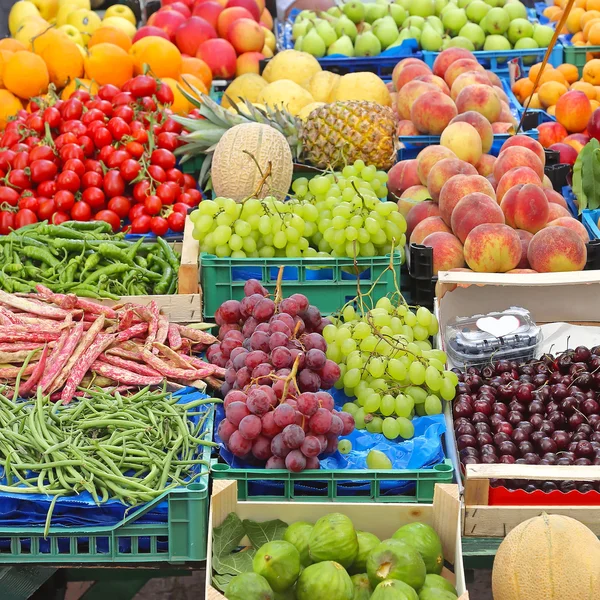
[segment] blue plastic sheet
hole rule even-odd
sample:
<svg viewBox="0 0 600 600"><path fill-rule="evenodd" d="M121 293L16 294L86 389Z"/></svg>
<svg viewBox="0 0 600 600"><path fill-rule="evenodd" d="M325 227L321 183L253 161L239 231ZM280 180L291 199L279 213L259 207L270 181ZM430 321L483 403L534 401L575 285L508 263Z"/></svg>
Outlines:
<svg viewBox="0 0 600 600"><path fill-rule="evenodd" d="M113 525L121 521L124 517L142 509L145 505L130 507L116 499L112 499L98 506L88 492L83 492L78 495L58 498L52 514L52 527L75 527ZM0 524L12 526L44 525L52 497L41 494L19 494L1 492L0 497ZM167 523L168 503L163 500L140 518L137 523ZM184 403L209 397L193 388L186 388L174 394L182 397L180 402ZM213 410L210 405L198 407L198 411ZM195 465L194 473L202 469L202 465ZM4 474L2 468L0 482L5 483ZM199 416L193 416L193 421L198 422ZM210 422L210 418L206 420L205 427Z"/></svg>
<svg viewBox="0 0 600 600"><path fill-rule="evenodd" d="M392 462L394 469L421 469L430 468L444 461L445 456L441 438L446 429L444 415L414 417L415 436L411 440L397 441L388 440L381 434L372 434L365 431L356 430L343 438L351 441L353 448L349 454L343 455L337 452L319 457L322 469L333 470L354 469L361 470L366 469L366 456L372 448L386 453ZM225 416L223 406L219 405L216 410L214 434L215 441L220 444L219 452L223 461L232 467L246 469L263 468L263 463L254 463L242 460L234 456L226 447L217 434L218 425ZM252 495L283 495L283 482L265 480L249 483L249 490ZM382 481L381 486L384 495L397 495L408 492L414 487L414 483L409 481ZM370 487L368 482L348 482L340 484L341 494L353 495L358 491L368 491ZM296 493L304 491L308 496L323 489L326 483L304 481L295 485ZM341 409L343 404L353 400L339 390L330 390L335 400L337 409Z"/></svg>

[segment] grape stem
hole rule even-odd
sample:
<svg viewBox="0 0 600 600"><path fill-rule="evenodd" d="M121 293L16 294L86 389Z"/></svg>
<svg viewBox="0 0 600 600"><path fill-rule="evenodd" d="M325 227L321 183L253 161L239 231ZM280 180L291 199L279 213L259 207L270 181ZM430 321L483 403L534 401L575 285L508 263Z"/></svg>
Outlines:
<svg viewBox="0 0 600 600"><path fill-rule="evenodd" d="M282 403L286 398L290 383L293 379L296 384L296 387L298 387L295 380L299 365L300 355L297 355L294 362L292 369L290 373L286 378L282 394Z"/></svg>

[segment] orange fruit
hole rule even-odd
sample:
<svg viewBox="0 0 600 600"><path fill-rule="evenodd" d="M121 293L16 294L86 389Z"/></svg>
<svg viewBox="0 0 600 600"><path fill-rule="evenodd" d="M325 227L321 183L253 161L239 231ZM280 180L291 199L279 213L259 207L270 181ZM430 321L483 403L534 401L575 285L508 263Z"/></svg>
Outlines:
<svg viewBox="0 0 600 600"><path fill-rule="evenodd" d="M6 64L9 59L13 54L13 52L4 49L0 49L0 88L4 88L3 77Z"/></svg>
<svg viewBox="0 0 600 600"><path fill-rule="evenodd" d="M3 76L5 88L24 100L46 92L49 84L49 75L47 67L42 58L31 52L27 51L19 51L14 53L8 60L5 67Z"/></svg>
<svg viewBox="0 0 600 600"><path fill-rule="evenodd" d="M539 101L543 108L547 108L548 106L555 105L560 97L568 91L566 86L556 81L548 81L539 87L537 92Z"/></svg>
<svg viewBox="0 0 600 600"><path fill-rule="evenodd" d="M0 130L5 128L9 118L15 116L19 110L21 110L23 106L20 100L8 90L0 89Z"/></svg>
<svg viewBox="0 0 600 600"><path fill-rule="evenodd" d="M600 12L600 0L587 0L586 7L587 11L596 11Z"/></svg>
<svg viewBox="0 0 600 600"><path fill-rule="evenodd" d="M586 63L583 69L583 81L593 86L600 85L600 59L593 59ZM590 99L595 99L596 95L595 93L595 89L591 90L593 93L592 97L586 93Z"/></svg>
<svg viewBox="0 0 600 600"><path fill-rule="evenodd" d="M581 22L581 18L585 11L583 8L572 8L570 13L567 19L566 24L569 33L574 34L582 30Z"/></svg>
<svg viewBox="0 0 600 600"><path fill-rule="evenodd" d="M587 97L591 100L596 98L596 91L594 87L591 83L583 81L579 81L572 84L571 89L580 91L584 92Z"/></svg>
<svg viewBox="0 0 600 600"><path fill-rule="evenodd" d="M535 64L531 66L528 76L531 81L535 83L538 73L542 66L542 62ZM553 66L547 63L544 69L544 73L548 72L553 70Z"/></svg>
<svg viewBox="0 0 600 600"><path fill-rule="evenodd" d="M191 88L195 88L199 92L208 95L209 92L202 80L192 74L182 74L179 79L179 83L182 88L189 94L195 97L197 96L196 92Z"/></svg>
<svg viewBox="0 0 600 600"><path fill-rule="evenodd" d="M84 72L84 61L80 51L77 45L66 37L58 43L48 44L41 55L47 67L51 83L55 85L57 89L61 89L76 78L82 77Z"/></svg>
<svg viewBox="0 0 600 600"><path fill-rule="evenodd" d="M46 47L54 44L58 44L67 37L64 31L52 28L50 28L32 39L31 50L32 51L41 56Z"/></svg>
<svg viewBox="0 0 600 600"><path fill-rule="evenodd" d="M174 96L174 101L170 108L174 113L182 115L187 115L193 108L191 104L180 91L178 81L171 78L164 78L160 81L169 86L172 91Z"/></svg>
<svg viewBox="0 0 600 600"><path fill-rule="evenodd" d="M524 99L528 97L534 90L534 84L529 78L525 77L516 81L513 86L512 90L522 104Z"/></svg>
<svg viewBox="0 0 600 600"><path fill-rule="evenodd" d="M115 27L102 26L93 33L88 44L88 49L100 43L109 43L117 45L127 52L132 46L131 40L127 34L122 30Z"/></svg>
<svg viewBox="0 0 600 600"><path fill-rule="evenodd" d="M187 57L182 57L182 62L181 73L184 74L188 73L194 75L202 81L207 89L210 89L212 82L212 71L204 61L198 58L185 56Z"/></svg>
<svg viewBox="0 0 600 600"><path fill-rule="evenodd" d="M0 50L8 50L12 52L16 52L21 50L25 50L27 49L24 44L15 39L11 38L4 38L0 40Z"/></svg>
<svg viewBox="0 0 600 600"><path fill-rule="evenodd" d="M134 71L136 75L144 73L144 66L147 65L152 75L160 78L167 77L176 80L179 76L181 72L182 58L178 48L168 40L158 37L152 36L148 36L139 40L133 44L129 51L134 63Z"/></svg>
<svg viewBox="0 0 600 600"><path fill-rule="evenodd" d="M561 64L555 69L560 72L568 83L571 84L579 79L579 74L578 69L575 65L567 64Z"/></svg>
<svg viewBox="0 0 600 600"><path fill-rule="evenodd" d="M93 80L100 85L112 84L121 87L133 76L133 61L131 57L123 48L114 44L106 43L98 43L88 50L89 55L84 61L85 71L86 77Z"/></svg>
<svg viewBox="0 0 600 600"><path fill-rule="evenodd" d="M98 86L96 82L83 78L77 78L69 83L63 90L61 94L61 99L65 100L69 99L74 92L79 89L84 89L88 91L92 95L96 94L98 90Z"/></svg>

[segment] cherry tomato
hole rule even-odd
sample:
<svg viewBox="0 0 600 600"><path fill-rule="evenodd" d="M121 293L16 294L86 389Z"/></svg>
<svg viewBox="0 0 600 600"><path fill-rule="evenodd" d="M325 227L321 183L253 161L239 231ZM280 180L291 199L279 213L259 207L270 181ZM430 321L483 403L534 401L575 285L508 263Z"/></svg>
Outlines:
<svg viewBox="0 0 600 600"><path fill-rule="evenodd" d="M172 212L167 219L168 224L168 228L174 232L182 232L185 226L186 216L178 212Z"/></svg>
<svg viewBox="0 0 600 600"><path fill-rule="evenodd" d="M22 196L18 203L19 209L26 209L30 210L36 214L39 207L39 200L35 196L29 195L27 196Z"/></svg>
<svg viewBox="0 0 600 600"><path fill-rule="evenodd" d="M24 141L25 145L30 149L38 145L41 141L39 137L35 136L28 136Z"/></svg>
<svg viewBox="0 0 600 600"><path fill-rule="evenodd" d="M131 228L131 233L142 234L150 232L151 222L152 218L148 215L141 215L132 221Z"/></svg>
<svg viewBox="0 0 600 600"><path fill-rule="evenodd" d="M63 166L63 170L69 170L73 171L81 178L85 173L85 166L81 159L72 158L67 160Z"/></svg>
<svg viewBox="0 0 600 600"><path fill-rule="evenodd" d="M133 96L129 93L125 91L123 91L118 94L112 99L113 106L127 105L134 100Z"/></svg>
<svg viewBox="0 0 600 600"><path fill-rule="evenodd" d="M194 177L188 174L184 174L183 176L184 182L183 181L183 186L186 191L189 189L196 189L197 187L197 183Z"/></svg>
<svg viewBox="0 0 600 600"><path fill-rule="evenodd" d="M28 166L29 162L29 152L19 152L15 157L12 162L12 167L15 169L24 169Z"/></svg>
<svg viewBox="0 0 600 600"><path fill-rule="evenodd" d="M91 171L87 171L81 179L82 188L85 189L92 187L101 187L103 182L103 176L97 172Z"/></svg>
<svg viewBox="0 0 600 600"><path fill-rule="evenodd" d="M129 183L135 179L139 174L141 169L141 165L135 160L130 158L130 159L123 161L120 166L120 171L121 175L125 181Z"/></svg>
<svg viewBox="0 0 600 600"><path fill-rule="evenodd" d="M0 186L0 204L5 203L9 204L11 206L17 206L20 197L18 192L14 189L10 187L6 186Z"/></svg>
<svg viewBox="0 0 600 600"><path fill-rule="evenodd" d="M157 144L159 148L166 149L170 151L174 151L179 145L178 139L178 134L174 133L162 132L157 137Z"/></svg>
<svg viewBox="0 0 600 600"><path fill-rule="evenodd" d="M185 216L188 214L189 205L180 201L179 201L172 205L173 212L177 212Z"/></svg>
<svg viewBox="0 0 600 600"><path fill-rule="evenodd" d="M152 96L157 91L157 84L155 79L147 75L139 75L134 77L130 85L130 93L136 98L141 98L145 96Z"/></svg>
<svg viewBox="0 0 600 600"><path fill-rule="evenodd" d="M55 163L49 160L42 159L38 160L34 160L29 167L31 180L36 183L40 183L44 181L52 180L56 176L58 169ZM81 165L83 167L82 162Z"/></svg>
<svg viewBox="0 0 600 600"><path fill-rule="evenodd" d="M107 158L106 162L106 166L110 168L116 168L120 167L123 163L131 158L130 154L126 151L121 149L120 150L116 150Z"/></svg>
<svg viewBox="0 0 600 600"><path fill-rule="evenodd" d="M14 188L22 190L31 188L31 182L29 177L26 172L22 169L12 169L7 176L7 180Z"/></svg>
<svg viewBox="0 0 600 600"><path fill-rule="evenodd" d="M166 173L167 181L175 183L179 187L184 187L184 177L182 172L178 169L169 169Z"/></svg>
<svg viewBox="0 0 600 600"><path fill-rule="evenodd" d="M16 156L15 152L11 150L4 150L0 152L0 167L3 171L7 171L12 166L12 162Z"/></svg>
<svg viewBox="0 0 600 600"><path fill-rule="evenodd" d="M169 133L174 133L179 134L183 131L183 127L172 119L169 118L163 123L162 128L162 132Z"/></svg>
<svg viewBox="0 0 600 600"><path fill-rule="evenodd" d="M143 109L148 112L153 112L157 110L157 105L153 98L149 97L145 97L140 100L140 103Z"/></svg>
<svg viewBox="0 0 600 600"><path fill-rule="evenodd" d="M159 102L164 105L169 105L173 104L174 100L174 96L173 92L167 84L161 83L156 93L156 97Z"/></svg>
<svg viewBox="0 0 600 600"><path fill-rule="evenodd" d="M112 103L106 100L98 100L97 103L96 108L101 111L104 115L105 116L110 118L113 114L113 108Z"/></svg>
<svg viewBox="0 0 600 600"><path fill-rule="evenodd" d="M92 157L96 149L92 138L86 135L87 136L80 136L77 143L81 148L85 157Z"/></svg>
<svg viewBox="0 0 600 600"><path fill-rule="evenodd" d="M156 194L160 199L163 205L168 205L173 204L177 196L177 192L172 187L165 183L158 186L156 190Z"/></svg>
<svg viewBox="0 0 600 600"><path fill-rule="evenodd" d="M56 193L56 184L54 179L49 181L45 181L39 184L37 188L37 193L41 196L45 197L50 198L54 197Z"/></svg>
<svg viewBox="0 0 600 600"><path fill-rule="evenodd" d="M41 220L49 220L56 211L57 207L55 200L46 198L44 200L40 199L40 205L37 212L38 216Z"/></svg>
<svg viewBox="0 0 600 600"><path fill-rule="evenodd" d="M7 129L2 137L2 141L1 143L2 147L10 147L17 143L21 137L17 130L10 131ZM12 123L16 123L14 120ZM10 125L11 123L7 124Z"/></svg>
<svg viewBox="0 0 600 600"><path fill-rule="evenodd" d="M11 150L13 150L17 155L23 152L27 152L28 153L30 151L30 147L26 145L28 144L22 143L18 143L11 146Z"/></svg>
<svg viewBox="0 0 600 600"><path fill-rule="evenodd" d="M83 89L78 89L77 91L72 94L71 98L77 99L84 103L88 102L90 100L90 96L89 92Z"/></svg>
<svg viewBox="0 0 600 600"><path fill-rule="evenodd" d="M140 203L144 203L146 198L150 194L151 190L151 185L149 181L145 179L137 183L136 183L133 189L133 197L136 202Z"/></svg>
<svg viewBox="0 0 600 600"><path fill-rule="evenodd" d="M86 172L95 172L101 175L104 173L101 162L99 160L87 159L84 162Z"/></svg>
<svg viewBox="0 0 600 600"><path fill-rule="evenodd" d="M128 215L131 208L131 204L127 198L123 196L115 196L109 200L108 205L108 209L113 212L117 214L120 218L126 218Z"/></svg>
<svg viewBox="0 0 600 600"><path fill-rule="evenodd" d="M73 94L62 106L60 111L63 119L66 120L80 119L83 113L83 102L77 98Z"/></svg>
<svg viewBox="0 0 600 600"><path fill-rule="evenodd" d="M155 195L151 195L146 198L144 204L146 212L150 215L158 215L163 207L161 199Z"/></svg>
<svg viewBox="0 0 600 600"><path fill-rule="evenodd" d="M43 117L36 113L31 115L27 121L27 126L32 130L39 134L44 133L44 122Z"/></svg>
<svg viewBox="0 0 600 600"><path fill-rule="evenodd" d="M93 108L87 112L82 116L81 121L84 125L88 125L95 121L99 121L103 122L105 117L105 113L97 108Z"/></svg>
<svg viewBox="0 0 600 600"><path fill-rule="evenodd" d="M29 156L30 161L41 160L50 160L54 161L56 158L55 154L53 150L50 146L46 145L40 145L31 149Z"/></svg>
<svg viewBox="0 0 600 600"><path fill-rule="evenodd" d="M77 140L77 136L72 132L68 132L60 135L54 140L55 146L59 151L64 146L67 144L76 144Z"/></svg>
<svg viewBox="0 0 600 600"><path fill-rule="evenodd" d="M130 126L131 128L131 136L134 141L144 144L148 142L148 133L144 125L139 121L133 121Z"/></svg>
<svg viewBox="0 0 600 600"><path fill-rule="evenodd" d="M191 197L192 201L192 206L196 206L200 203L202 199L202 195L200 191L199 190L194 188L195 189L188 189L186 193Z"/></svg>
<svg viewBox="0 0 600 600"><path fill-rule="evenodd" d="M159 166L166 170L174 168L176 164L176 158L172 152L162 148L154 150L151 155L151 164Z"/></svg>
<svg viewBox="0 0 600 600"><path fill-rule="evenodd" d="M57 225L59 225L72 219L71 218L67 213L60 211L56 211L52 216L51 220L52 224Z"/></svg>
<svg viewBox="0 0 600 600"><path fill-rule="evenodd" d="M163 184L166 180L166 174L164 169L156 165L150 165L147 170L150 176L156 181Z"/></svg>
<svg viewBox="0 0 600 600"><path fill-rule="evenodd" d="M132 141L125 144L125 149L133 158L137 159L141 158L144 152L144 148L142 144L138 142Z"/></svg>
<svg viewBox="0 0 600 600"><path fill-rule="evenodd" d="M92 210L102 209L105 205L105 194L100 188L96 187L91 187L84 190L82 194L82 200L88 204Z"/></svg>
<svg viewBox="0 0 600 600"><path fill-rule="evenodd" d="M74 194L69 191L65 190L59 190L54 197L58 210L65 211L69 211L73 206L75 202Z"/></svg>
<svg viewBox="0 0 600 600"><path fill-rule="evenodd" d="M115 149L112 145L107 145L102 148L99 153L97 157L100 161L106 164L107 161L110 156L114 151L115 153Z"/></svg>
<svg viewBox="0 0 600 600"><path fill-rule="evenodd" d="M104 175L103 188L105 193L108 198L123 195L125 188L125 182L120 174L118 170L110 170Z"/></svg>
<svg viewBox="0 0 600 600"><path fill-rule="evenodd" d="M78 137L87 133L87 127L82 121L78 120L71 120L63 123L60 128L60 133L65 133L72 132Z"/></svg>
<svg viewBox="0 0 600 600"><path fill-rule="evenodd" d="M92 121L87 127L87 135L89 136L93 136L93 133L97 130L105 127L105 125L103 121Z"/></svg>
<svg viewBox="0 0 600 600"><path fill-rule="evenodd" d="M145 207L144 203L139 203L131 207L128 213L129 221L133 221L137 218L143 215L146 215Z"/></svg>
<svg viewBox="0 0 600 600"><path fill-rule="evenodd" d="M119 216L115 212L111 210L101 210L95 215L94 219L98 221L104 221L110 224L112 228L113 232L117 232L120 228L121 224Z"/></svg>
<svg viewBox="0 0 600 600"><path fill-rule="evenodd" d="M111 84L105 84L98 89L98 95L102 100L112 101L116 95L120 93L120 89L116 86Z"/></svg>
<svg viewBox="0 0 600 600"><path fill-rule="evenodd" d="M123 139L123 137L127 136L131 133L131 129L126 121L119 117L113 117L108 121L107 127L111 134L114 139L119 141Z"/></svg>
<svg viewBox="0 0 600 600"><path fill-rule="evenodd" d="M66 190L70 191L74 193L80 190L81 181L78 175L73 171L66 170L60 173L56 179L56 184L57 190Z"/></svg>
<svg viewBox="0 0 600 600"><path fill-rule="evenodd" d="M151 219L151 230L155 235L160 236L164 236L168 232L169 228L168 221L164 217L156 216Z"/></svg>
<svg viewBox="0 0 600 600"><path fill-rule="evenodd" d="M99 127L93 132L92 136L95 146L99 149L109 145L113 142L113 138L110 131L105 127Z"/></svg>
<svg viewBox="0 0 600 600"><path fill-rule="evenodd" d="M24 226L36 223L38 219L35 213L31 210L26 208L21 208L16 214L14 220L14 226L16 230Z"/></svg>
<svg viewBox="0 0 600 600"><path fill-rule="evenodd" d="M49 107L44 110L43 115L44 120L50 127L54 129L59 127L62 120L60 112L56 107Z"/></svg>
<svg viewBox="0 0 600 600"><path fill-rule="evenodd" d="M6 235L10 233L14 228L14 213L7 211L0 211L0 235Z"/></svg>
<svg viewBox="0 0 600 600"><path fill-rule="evenodd" d="M128 124L132 122L134 118L135 114L133 110L130 106L126 105L122 105L115 107L112 114L113 118L120 118Z"/></svg>
<svg viewBox="0 0 600 600"><path fill-rule="evenodd" d="M88 204L84 201L77 201L71 210L71 216L73 220L80 221L90 221L92 214L92 212Z"/></svg>

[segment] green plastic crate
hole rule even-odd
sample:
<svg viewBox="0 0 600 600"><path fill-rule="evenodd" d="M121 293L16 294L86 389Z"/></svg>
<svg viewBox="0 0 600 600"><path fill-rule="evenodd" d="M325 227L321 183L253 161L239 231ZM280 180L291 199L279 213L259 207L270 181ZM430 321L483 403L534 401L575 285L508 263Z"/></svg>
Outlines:
<svg viewBox="0 0 600 600"><path fill-rule="evenodd" d="M441 463L429 469L368 470L309 470L298 473L277 469L273 470L233 468L226 464L214 462L211 468L212 479L237 480L238 500L269 501L321 502L325 501L367 503L429 503L433 501L435 483L453 483L453 466L448 458ZM283 482L283 493L279 495L252 495L251 484L266 480ZM381 489L381 483L386 481L410 481L415 483L414 490L401 495L384 495ZM341 482L369 483L369 492L361 491L349 496L348 487L341 488ZM302 492L299 486L309 486L318 482L325 482L327 486L309 495Z"/></svg>
<svg viewBox="0 0 600 600"><path fill-rule="evenodd" d="M564 55L564 63L575 65L578 69L580 78L583 73L583 69L586 64L587 60L586 56L588 52L596 53L600 53L600 45L590 46L580 46L580 47L568 45L563 45Z"/></svg>
<svg viewBox="0 0 600 600"><path fill-rule="evenodd" d="M0 525L0 564L60 564L83 563L94 564L117 563L145 563L168 562L174 564L206 560L208 527L209 477L205 475L188 486L167 491L135 513L128 516L117 524L92 527L51 527L48 536L44 539L44 527L11 527ZM168 520L164 523L138 523L147 512L163 501L168 501ZM214 410L207 420L207 439L211 439L214 420ZM208 462L210 458L211 448L204 446L202 459Z"/></svg>
<svg viewBox="0 0 600 600"><path fill-rule="evenodd" d="M199 155L185 162L180 165L181 171L185 174L191 175L197 179L199 176L205 156L203 155Z"/></svg>
<svg viewBox="0 0 600 600"><path fill-rule="evenodd" d="M307 296L311 304L318 306L322 314L328 315L337 311L347 302L355 298L357 294L357 280L354 269L354 258L220 258L203 252L200 257L200 283L203 291L204 319L212 320L216 311L223 302L232 299L241 300L244 296L244 285L247 280L253 278L260 280L270 293L274 294L280 267L284 267L282 290L284 298L298 292ZM361 271L360 288L362 293L367 293L375 282L372 297L374 302L386 295L396 291L396 282L401 288L401 266L404 261L404 253L399 250L394 253L393 266L394 273L390 268L391 256L371 257L359 257L355 262Z"/></svg>

